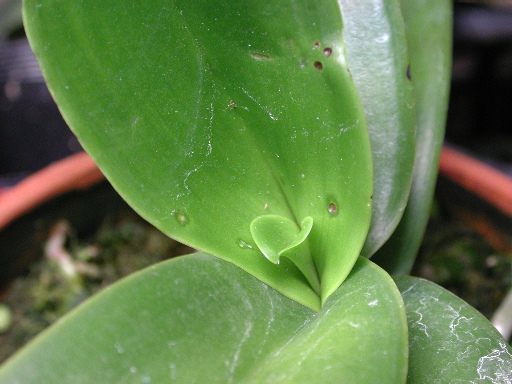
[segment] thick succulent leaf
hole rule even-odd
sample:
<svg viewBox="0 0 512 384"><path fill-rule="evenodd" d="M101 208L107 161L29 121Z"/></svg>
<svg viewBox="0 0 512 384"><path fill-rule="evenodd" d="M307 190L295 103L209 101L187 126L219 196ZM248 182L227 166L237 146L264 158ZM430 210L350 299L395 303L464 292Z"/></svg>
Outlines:
<svg viewBox="0 0 512 384"><path fill-rule="evenodd" d="M371 153L363 112L343 56L341 15L336 1L172 1L149 5L139 1L107 2L71 2L28 0L23 5L28 36L50 88L66 120L116 189L143 217L174 238L234 263L286 295L313 308L319 308L320 300L295 265L287 260L275 265L263 256L251 237L250 223L259 216L271 214L288 218L298 225L310 215L315 222L309 237L314 260L322 286L321 300L326 299L346 277L358 256L368 229L371 212L372 174Z"/></svg>
<svg viewBox="0 0 512 384"><path fill-rule="evenodd" d="M389 275L368 260L360 258L344 284L331 295L320 312L315 312L280 294L236 266L212 256L196 254L155 265L106 289L44 333L0 369L0 383L106 383L139 382L164 383L172 381L182 383L323 383L336 382L359 383L397 383L405 382L407 371L407 330L405 313L400 294Z"/></svg>
<svg viewBox="0 0 512 384"><path fill-rule="evenodd" d="M401 5L405 23L411 63L411 74L415 89L417 121L416 140L416 155L410 197L404 214L394 234L375 256L374 261L392 274L408 274L411 270L425 231L430 212L438 170L439 156L443 140L447 112L451 71L452 19L452 2L448 0L402 0Z"/></svg>
<svg viewBox="0 0 512 384"><path fill-rule="evenodd" d="M396 282L401 292L405 304L409 327L409 364L408 383L485 383L512 383L512 349L487 319L475 309L453 294L429 281L409 276L396 278Z"/></svg>
<svg viewBox="0 0 512 384"><path fill-rule="evenodd" d="M347 63L357 88L366 116L372 149L374 173L374 186L371 227L362 252L363 256L370 257L388 239L400 221L408 199L414 161L415 147L415 131L414 96L412 83L408 78L409 58L403 20L399 0L376 0L366 1L338 0L342 12L344 28L343 36L346 47Z"/></svg>

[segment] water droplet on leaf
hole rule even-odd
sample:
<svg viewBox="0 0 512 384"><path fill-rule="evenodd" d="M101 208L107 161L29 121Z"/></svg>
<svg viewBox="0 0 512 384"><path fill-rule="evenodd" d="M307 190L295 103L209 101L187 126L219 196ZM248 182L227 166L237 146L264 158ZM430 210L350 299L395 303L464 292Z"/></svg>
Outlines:
<svg viewBox="0 0 512 384"><path fill-rule="evenodd" d="M251 244L248 243L242 239L238 238L236 242L238 247L242 248L243 249L251 249L253 248Z"/></svg>
<svg viewBox="0 0 512 384"><path fill-rule="evenodd" d="M117 343L114 345L116 349L119 354L123 354L124 353L124 349L121 345L120 343Z"/></svg>
<svg viewBox="0 0 512 384"><path fill-rule="evenodd" d="M186 226L189 222L189 219L187 215L182 211L177 210L179 211L173 211L173 215L178 223L182 226Z"/></svg>

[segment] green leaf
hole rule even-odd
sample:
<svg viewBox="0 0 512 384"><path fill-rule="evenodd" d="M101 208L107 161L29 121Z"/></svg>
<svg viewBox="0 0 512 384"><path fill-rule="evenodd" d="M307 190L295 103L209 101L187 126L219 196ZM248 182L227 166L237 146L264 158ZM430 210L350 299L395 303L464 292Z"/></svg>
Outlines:
<svg viewBox="0 0 512 384"><path fill-rule="evenodd" d="M321 300L325 301L347 276L360 252L369 226L371 211L372 177L371 151L363 111L344 59L341 15L336 1L183 1L164 2L151 5L137 1L109 2L74 2L28 0L23 3L26 30L45 77L65 119L118 192L145 218L171 237L234 263L286 295L312 308L319 309L321 301L297 267L286 259L277 265L266 259L252 240L250 225L255 218L264 215L279 215L299 224L307 217L313 217L314 225L308 238L321 284Z"/></svg>
<svg viewBox="0 0 512 384"><path fill-rule="evenodd" d="M300 229L292 220L276 215L265 215L258 217L252 221L250 228L253 239L261 252L268 259L275 264L279 264L281 256L286 257L293 262L306 278L312 289L318 294L320 294L320 283L308 243L307 238L311 231L313 224L313 218L307 217L302 221Z"/></svg>
<svg viewBox="0 0 512 384"><path fill-rule="evenodd" d="M411 76L415 87L417 120L416 141L416 156L410 197L402 219L395 232L372 260L392 274L408 274L411 270L418 251L428 222L438 170L439 156L443 141L448 103L451 70L452 36L452 2L448 0L402 0L401 3L411 60Z"/></svg>
<svg viewBox="0 0 512 384"><path fill-rule="evenodd" d="M471 383L481 382L504 383L512 383L512 349L488 320L475 309L453 294L429 281L413 277L396 277L395 281L402 294L406 309L409 327L409 364L408 383L446 383L450 382Z"/></svg>
<svg viewBox="0 0 512 384"><path fill-rule="evenodd" d="M374 187L371 226L361 254L367 257L372 256L390 236L400 221L408 199L415 156L415 128L416 120L414 110L415 101L412 83L407 77L409 60L404 24L398 0L379 0L365 1L339 0L344 25L343 36L346 47L347 62L361 99L368 125L372 149L374 176Z"/></svg>
<svg viewBox="0 0 512 384"><path fill-rule="evenodd" d="M407 364L407 333L405 313L399 292L390 277L373 263L361 258L343 285L331 295L320 312L313 311L285 297L232 264L204 254L196 254L157 264L106 289L44 333L20 353L6 363L0 371L0 383L103 383L140 382L163 383L173 381L181 383L284 383L329 382L374 383L377 376L380 383L405 383Z"/></svg>

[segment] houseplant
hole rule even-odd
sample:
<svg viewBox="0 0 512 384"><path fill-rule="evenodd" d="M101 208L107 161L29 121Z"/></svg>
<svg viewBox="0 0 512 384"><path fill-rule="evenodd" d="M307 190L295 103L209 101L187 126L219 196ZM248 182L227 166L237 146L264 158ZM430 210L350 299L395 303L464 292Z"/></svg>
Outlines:
<svg viewBox="0 0 512 384"><path fill-rule="evenodd" d="M393 236L417 239L421 238L443 125L449 64L449 2L403 2L403 16L398 1L357 4L341 1L244 3L174 2L151 7L134 2L95 4L26 1L24 8L28 35L64 117L112 183L136 210L166 233L215 256L196 254L155 265L109 288L61 321L0 369L0 379L6 382L167 382L376 382L434 382L438 380L510 380L511 350L493 327L471 307L430 282L409 277L392 278L372 261L359 256L361 250L369 258L391 236L409 199L409 215ZM380 258L389 270L407 269L416 250L400 250L391 244ZM439 54L426 60L420 36L425 27L430 29ZM415 119L418 126L418 150L414 144Z"/></svg>

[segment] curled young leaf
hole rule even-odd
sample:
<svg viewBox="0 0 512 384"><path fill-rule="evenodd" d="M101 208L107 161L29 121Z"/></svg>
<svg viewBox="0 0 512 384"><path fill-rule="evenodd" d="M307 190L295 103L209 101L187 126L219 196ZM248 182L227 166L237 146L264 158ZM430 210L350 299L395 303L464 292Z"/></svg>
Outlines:
<svg viewBox="0 0 512 384"><path fill-rule="evenodd" d="M295 222L287 218L276 215L266 215L258 217L251 222L251 231L252 237L259 249L266 258L275 264L279 264L281 257L286 257L296 265L316 293L320 295L320 283L317 271L312 258L307 238L310 233L313 226L313 218L309 216L303 220L300 229Z"/></svg>

